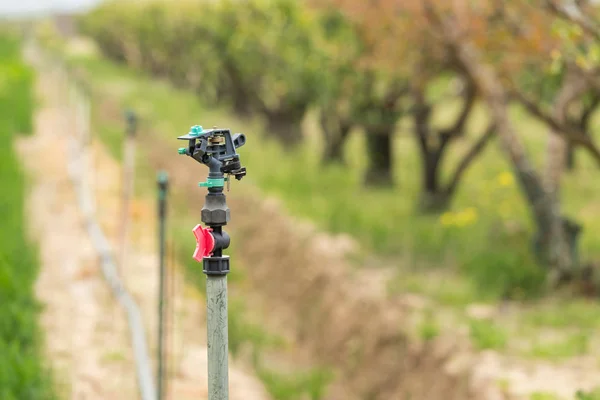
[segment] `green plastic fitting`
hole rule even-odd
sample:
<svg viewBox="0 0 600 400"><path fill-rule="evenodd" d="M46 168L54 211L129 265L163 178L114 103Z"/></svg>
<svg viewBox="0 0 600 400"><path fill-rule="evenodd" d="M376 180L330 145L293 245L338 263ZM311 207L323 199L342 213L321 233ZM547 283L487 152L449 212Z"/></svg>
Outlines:
<svg viewBox="0 0 600 400"><path fill-rule="evenodd" d="M202 126L198 125L194 125L196 126L192 126L189 133L190 136L199 136L201 133L202 135L203 130Z"/></svg>
<svg viewBox="0 0 600 400"><path fill-rule="evenodd" d="M226 178L207 178L207 182L202 182L198 183L199 187L208 187L206 188L215 187L224 187L224 182L228 179Z"/></svg>

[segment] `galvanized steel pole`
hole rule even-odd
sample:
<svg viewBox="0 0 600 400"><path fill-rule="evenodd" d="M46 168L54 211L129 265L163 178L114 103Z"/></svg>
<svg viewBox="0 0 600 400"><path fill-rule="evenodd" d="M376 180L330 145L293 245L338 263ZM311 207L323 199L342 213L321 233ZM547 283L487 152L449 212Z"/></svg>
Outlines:
<svg viewBox="0 0 600 400"><path fill-rule="evenodd" d="M228 318L227 295L227 275L207 275L207 319L208 341L208 378L209 400L228 400L229 396L228 387Z"/></svg>

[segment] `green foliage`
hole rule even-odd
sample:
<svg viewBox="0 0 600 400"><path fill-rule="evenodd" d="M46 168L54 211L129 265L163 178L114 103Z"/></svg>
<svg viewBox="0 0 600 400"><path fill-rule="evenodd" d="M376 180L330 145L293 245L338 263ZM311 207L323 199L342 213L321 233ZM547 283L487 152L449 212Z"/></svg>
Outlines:
<svg viewBox="0 0 600 400"><path fill-rule="evenodd" d="M0 196L0 215L2 215L2 228L0 232L0 314L0 398L8 400L33 399L53 399L53 392L50 380L41 355L41 337L37 321L39 306L36 302L33 290L38 264L35 249L27 240L23 222L25 179L13 149L14 134L30 132L32 127L33 93L33 78L32 71L24 65L20 58L18 41L13 37L0 34L0 181L2 196Z"/></svg>
<svg viewBox="0 0 600 400"><path fill-rule="evenodd" d="M526 320L528 324L537 327L560 328L572 328L576 327L589 330L597 329L600 325L600 310L596 301L584 300L568 301L570 302L561 301L554 305L548 307L541 305L528 311L525 315Z"/></svg>
<svg viewBox="0 0 600 400"><path fill-rule="evenodd" d="M495 325L493 321L485 320L476 320L474 319L469 321L470 335L472 342L478 350L489 349L504 349L508 340L506 331L500 327Z"/></svg>
<svg viewBox="0 0 600 400"><path fill-rule="evenodd" d="M576 394L575 400L600 400L600 387L589 392L579 391Z"/></svg>
<svg viewBox="0 0 600 400"><path fill-rule="evenodd" d="M318 105L330 118L333 126L342 121L364 127L367 134L376 124L395 125L407 105L396 92L406 79L406 64L399 65L397 74L368 61L374 49L365 32L339 10L325 7L315 10L293 0L267 0L203 2L168 2L154 0L141 2L106 2L81 20L83 29L96 40L106 56L167 79L177 86L193 89L205 107L191 106L177 107L178 101L162 95L144 94L143 104L157 109L154 114L180 122L169 129L180 129L186 116L222 105L233 105L237 112L258 112L264 116L280 118L290 126L297 127L309 106ZM319 135L317 126L310 126L311 141L299 151L268 163L264 162L264 153L281 154L282 148L264 139L272 132L266 132L246 158L256 182L266 191L283 197L292 213L312 218L329 231L354 233L367 249L394 255L402 254L413 264L449 264L464 272L487 297L529 298L541 294L546 275L531 256L531 229L522 196L514 185L490 184L498 177L511 177L508 166L498 151L486 150L485 166L469 172L466 178L475 182L461 184L450 212L439 221L416 215L417 192L422 188L422 179L415 172L420 167L419 149L407 135L413 127L408 117L400 120L403 127L394 144L394 157L403 161L392 173L401 184L401 190L362 190L368 146L363 138L352 137L344 150L349 159L347 168L322 168L319 150L327 145L329 132ZM563 77L562 70L544 74L539 72L553 61L543 50L518 68L518 84L525 93L536 92L542 105L552 100ZM576 194L590 190L587 182L576 177L565 183L564 210L587 218L581 247L592 257L600 255L600 244L588 233L600 223L597 216L581 215L589 204L583 200L590 197ZM487 120L479 109L470 119L463 138L455 143L445 156L439 180L444 181ZM547 130L513 107L510 114L537 163L544 147L539 133L545 134ZM432 74L426 97L438 99L441 88L448 86L447 71L440 73L438 47L424 68ZM456 117L457 105L446 102L435 109L432 126L444 126ZM517 46L520 55L528 54L528 41ZM314 183L327 181L327 191ZM595 57L591 41L590 57ZM556 40L562 45L569 46L564 40ZM142 97L139 92L129 97Z"/></svg>
<svg viewBox="0 0 600 400"><path fill-rule="evenodd" d="M530 395L529 399L532 400L559 400L558 396L552 393L544 392L535 392Z"/></svg>
<svg viewBox="0 0 600 400"><path fill-rule="evenodd" d="M531 352L531 356L554 360L567 359L571 357L588 354L589 344L591 333L588 331L583 331L572 334L561 341L549 343L544 343L536 342Z"/></svg>
<svg viewBox="0 0 600 400"><path fill-rule="evenodd" d="M301 400L305 399L312 400L324 400L327 386L333 378L333 374L330 370L321 368L316 368L300 373L283 373L270 368L260 367L257 369L260 378L273 398L277 400Z"/></svg>
<svg viewBox="0 0 600 400"><path fill-rule="evenodd" d="M285 154L277 143L267 140L256 123L236 119L231 113L197 100L194 94L100 59L74 60L76 65L86 70L92 86L100 98L117 102L121 107L141 110L143 120L166 136L202 121L217 121L220 125L251 134L253 138L244 146L244 162L250 172L246 180L255 184L268 194L280 197L291 214L311 219L322 229L335 233L348 233L357 238L366 251L374 251L382 255L401 257L403 269L415 268L414 276L436 265L451 271L460 271L467 282L456 286L459 292L449 293L450 287L433 288L430 292L437 296L447 295L443 302L464 304L477 297L490 300L503 296L515 298L528 298L542 293L545 272L537 266L529 253L531 245L527 211L515 181L498 149L494 146L487 149L481 167L471 169L449 212L438 216L423 216L416 213L415 207L419 184L419 160L416 145L402 128L394 147L403 164L394 171L403 187L395 189L363 190L361 177L365 167L364 136L357 131L346 144L347 165L322 167L319 153L314 151L322 140L310 119L308 127L317 134L296 151ZM600 225L600 214L596 213L593 199L600 194L594 182L595 171L589 158L581 154L582 171L565 182L565 212L587 222L582 237L582 250L592 257L600 255L598 236L592 234ZM520 130L528 134L524 136L527 147L536 160L541 161L546 130L518 109L511 109ZM465 143L457 144L458 151L447 154L448 165L455 164L473 132L479 132L486 120L480 108L467 128ZM104 118L99 130L109 129L112 140L118 140L117 124ZM440 282L434 273L428 282ZM265 162L265 153L273 157L270 162ZM440 118L447 111L442 106ZM188 237L189 233L184 231L181 237Z"/></svg>
<svg viewBox="0 0 600 400"><path fill-rule="evenodd" d="M435 319L432 313L426 313L424 320L420 324L418 328L419 335L423 340L428 341L433 339L440 335L440 328L439 324Z"/></svg>
<svg viewBox="0 0 600 400"><path fill-rule="evenodd" d="M498 237L494 238L494 246L490 246L485 252L479 252L463 264L463 270L477 282L481 291L489 294L491 298L503 297L522 300L533 297L541 293L544 287L545 273L533 260L530 250L525 246L519 245L523 242L527 243L528 239L527 235L522 234L515 237L503 233Z"/></svg>
<svg viewBox="0 0 600 400"><path fill-rule="evenodd" d="M241 2L228 0L217 2L183 2L176 5L160 1L140 2L107 2L82 19L81 25L85 32L94 37L106 55L155 74L168 77L177 84L190 87L208 101L231 104L246 111L251 110L264 113L299 113L300 118L317 96L323 71L321 59L324 55L315 41L316 25L307 8L292 0L256 0Z"/></svg>

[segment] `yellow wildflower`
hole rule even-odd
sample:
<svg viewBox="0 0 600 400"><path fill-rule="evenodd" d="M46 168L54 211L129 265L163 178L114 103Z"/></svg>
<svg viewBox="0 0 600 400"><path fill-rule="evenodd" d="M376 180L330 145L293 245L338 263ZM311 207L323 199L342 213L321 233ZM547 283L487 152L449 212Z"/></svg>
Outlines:
<svg viewBox="0 0 600 400"><path fill-rule="evenodd" d="M457 212L455 224L458 226L462 227L467 226L472 224L477 221L478 215L476 209L472 207L470 207L458 213Z"/></svg>
<svg viewBox="0 0 600 400"><path fill-rule="evenodd" d="M514 183L514 178L512 174L508 172L502 172L498 177L498 182L501 186L505 187L512 186Z"/></svg>

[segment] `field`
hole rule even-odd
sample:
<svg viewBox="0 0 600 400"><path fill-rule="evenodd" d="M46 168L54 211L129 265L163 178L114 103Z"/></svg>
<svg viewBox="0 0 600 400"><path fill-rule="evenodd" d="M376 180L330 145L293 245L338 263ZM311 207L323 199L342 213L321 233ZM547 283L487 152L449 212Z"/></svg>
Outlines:
<svg viewBox="0 0 600 400"><path fill-rule="evenodd" d="M174 88L167 82L99 58L73 57L70 64L83 72L96 101L94 121L96 131L118 159L123 135L122 111L129 108L137 110L143 120L140 138L146 133L146 146L157 132L161 140L171 140L194 124L227 126L247 134L250 141L242 151L244 162L251 172L246 181L235 185L235 192L243 191L247 181L258 186L262 192L280 198L291 214L313 221L324 231L349 234L361 243L361 253L352 262L363 268L391 267L397 275L389 284L390 295L407 292L424 294L436 300L435 311L450 307L459 313L459 323L466 324L471 339L478 350L492 349L519 356L556 362L595 353L599 343L591 335L600 322L600 310L595 302L560 295L544 297L544 273L532 260L530 254L531 229L526 209L507 163L494 142L469 172L450 212L435 217L420 215L416 209L419 167L409 121L403 120L395 141L397 187L390 189L364 189L360 182L365 163L363 133L355 131L345 150L349 162L347 167L336 166L323 168L319 163L321 135L311 114L305 122L306 144L296 151L287 151L265 137L264 128L255 120L242 120L229 111L204 102L191 92ZM597 195L593 182L595 170L586 154L578 154L578 168L565 179L565 201L568 214L586 222L582 253L594 260L598 254L598 243L591 233L599 222L592 199ZM464 307L475 302L493 302L506 297L533 301L509 317L491 323L474 320L464 314ZM314 372L315 379L291 379L257 368L264 381L279 398L297 398L301 390L320 393L320 373ZM235 354L243 342L250 341L258 348L270 346L267 334L244 320L244 304L231 308L231 350ZM548 136L545 128L528 118L522 110L513 107L512 112L537 163L543 163L542 153ZM179 210L173 221L175 240L182 243L181 256L187 261L191 248L186 210ZM138 190L146 194L152 193L154 175L143 157L138 160ZM432 340L448 328L435 317L425 319L418 329L422 339ZM483 111L479 109L469 127L471 133L480 129L484 122ZM456 105L448 104L436 119L442 121L455 113ZM196 264L189 263L194 278L201 277ZM538 341L542 332L552 340ZM450 163L455 162L456 154L451 154ZM464 142L457 151L464 150Z"/></svg>
<svg viewBox="0 0 600 400"><path fill-rule="evenodd" d="M437 217L418 215L414 209L416 182L415 174L409 171L418 168L416 158L411 159L411 139L399 132L397 151L405 158L397 172L400 178L399 187L389 190L360 189L360 170L364 160L360 151L363 138L357 131L346 149L350 162L349 168L329 167L324 170L318 165L319 155L313 151L318 133L308 137L312 142L297 152L286 153L274 143L264 139L258 122L242 121L226 111L203 104L191 93L173 88L166 82L153 79L99 58L75 58L71 64L81 69L98 99L116 101L121 109L135 109L140 113L144 128L167 140L179 134L184 126L215 121L247 134L250 139L244 149L244 161L251 172L246 181L259 186L263 192L281 198L290 213L313 221L325 230L347 233L359 240L363 250L352 262L365 268L392 267L397 273L389 284L390 295L405 292L424 294L434 299L439 307L454 309L471 330L471 338L482 349L502 349L535 358L562 359L584 353L596 343L585 342L583 347L576 345L579 329L589 332L600 324L600 308L593 302L558 294L551 298L543 297L543 274L529 257L529 233L525 210L518 191L504 161L495 147L490 147L479 162L483 168L474 168L465 182L452 211ZM519 290L511 295L531 300L531 306L499 323L504 328L482 327L464 315L465 306L478 302L494 302L516 283ZM97 131L116 157L120 157L123 124L119 116L107 119L101 110L103 101L99 100L95 118ZM172 228L184 263L192 249L186 222L189 217L177 202ZM580 166L575 175L567 184L594 193L589 176L595 172L583 153L579 158ZM138 158L138 191L151 195L154 177L146 159ZM529 131L529 147L533 151L543 145L546 133L535 124L523 117L521 128ZM559 334L566 344L549 352L551 345L535 344L535 338L542 330L559 331L573 327ZM573 215L587 215L593 205L576 196L567 196ZM426 321L419 327L424 338L440 335L440 322ZM250 340L247 333L256 329L239 322L239 333L232 332L233 350L236 342ZM377 236L394 236L399 246L376 247ZM519 335L533 342L524 350L515 342L506 344L510 335ZM189 269L202 291L203 281L194 262L188 262ZM587 233L585 247L588 255L596 249L593 235ZM243 191L246 184L242 181L232 190ZM244 314L243 306L239 313L233 310L232 319ZM273 161L265 162L265 154L273 155ZM594 218L586 218L586 222L597 223ZM311 122L309 117L306 124L310 133ZM353 220L361 229L352 229ZM393 210L387 213L383 209L384 205ZM309 183L322 182L318 187Z"/></svg>
<svg viewBox="0 0 600 400"><path fill-rule="evenodd" d="M165 3L160 0L144 2L107 2L78 19L80 32L60 38L50 25L38 25L36 46L47 63L40 71L40 83L47 69L60 70L90 98L92 140L102 154L108 148L115 166L122 162L127 110L138 114L135 200L131 217L144 226L156 197L156 170L168 170L171 180L167 247L171 258L184 267L195 303L205 300L205 276L190 256L195 245L189 229L198 222L203 191L196 184L205 177L202 167L177 154L177 138L194 125L225 127L246 134L247 144L238 152L249 174L226 194L233 218L227 228L233 243L226 251L235 265L229 278L229 350L235 361L245 364L275 400L426 398L595 399L600 378L600 303L600 237L600 187L596 185L600 152L595 144L600 123L599 69L600 26L574 19L552 7L534 7L526 2L486 2L483 7L432 0L425 2L377 2L365 7L361 1L302 2L273 0ZM23 179L19 176L9 192L22 199L6 206L22 216ZM449 182L470 161L455 192ZM23 114L31 121L32 95L27 95ZM527 32L514 28L515 15L528 23ZM142 228L145 234L132 233L131 241L140 242L151 230ZM600 10L579 2L585 16ZM588 147L569 154L566 147L576 143ZM30 94L30 90L10 89L9 93ZM10 134L32 130L24 124ZM478 148L483 132L491 139ZM479 148L483 150L472 158L464 156ZM574 155L574 163L562 160L566 154ZM36 273L27 273L29 288Z"/></svg>
<svg viewBox="0 0 600 400"><path fill-rule="evenodd" d="M33 83L34 79L32 72L21 60L19 42L8 33L0 33L0 183L1 187L0 212L2 216L2 228L0 232L0 314L0 398L8 400L35 399L53 399L53 391L50 376L45 363L42 350L42 334L39 329L37 319L40 305L36 302L33 287L38 270L36 246L28 240L24 227L24 200L26 181L13 149L13 142L18 134L28 134L33 128L32 114L34 105Z"/></svg>

